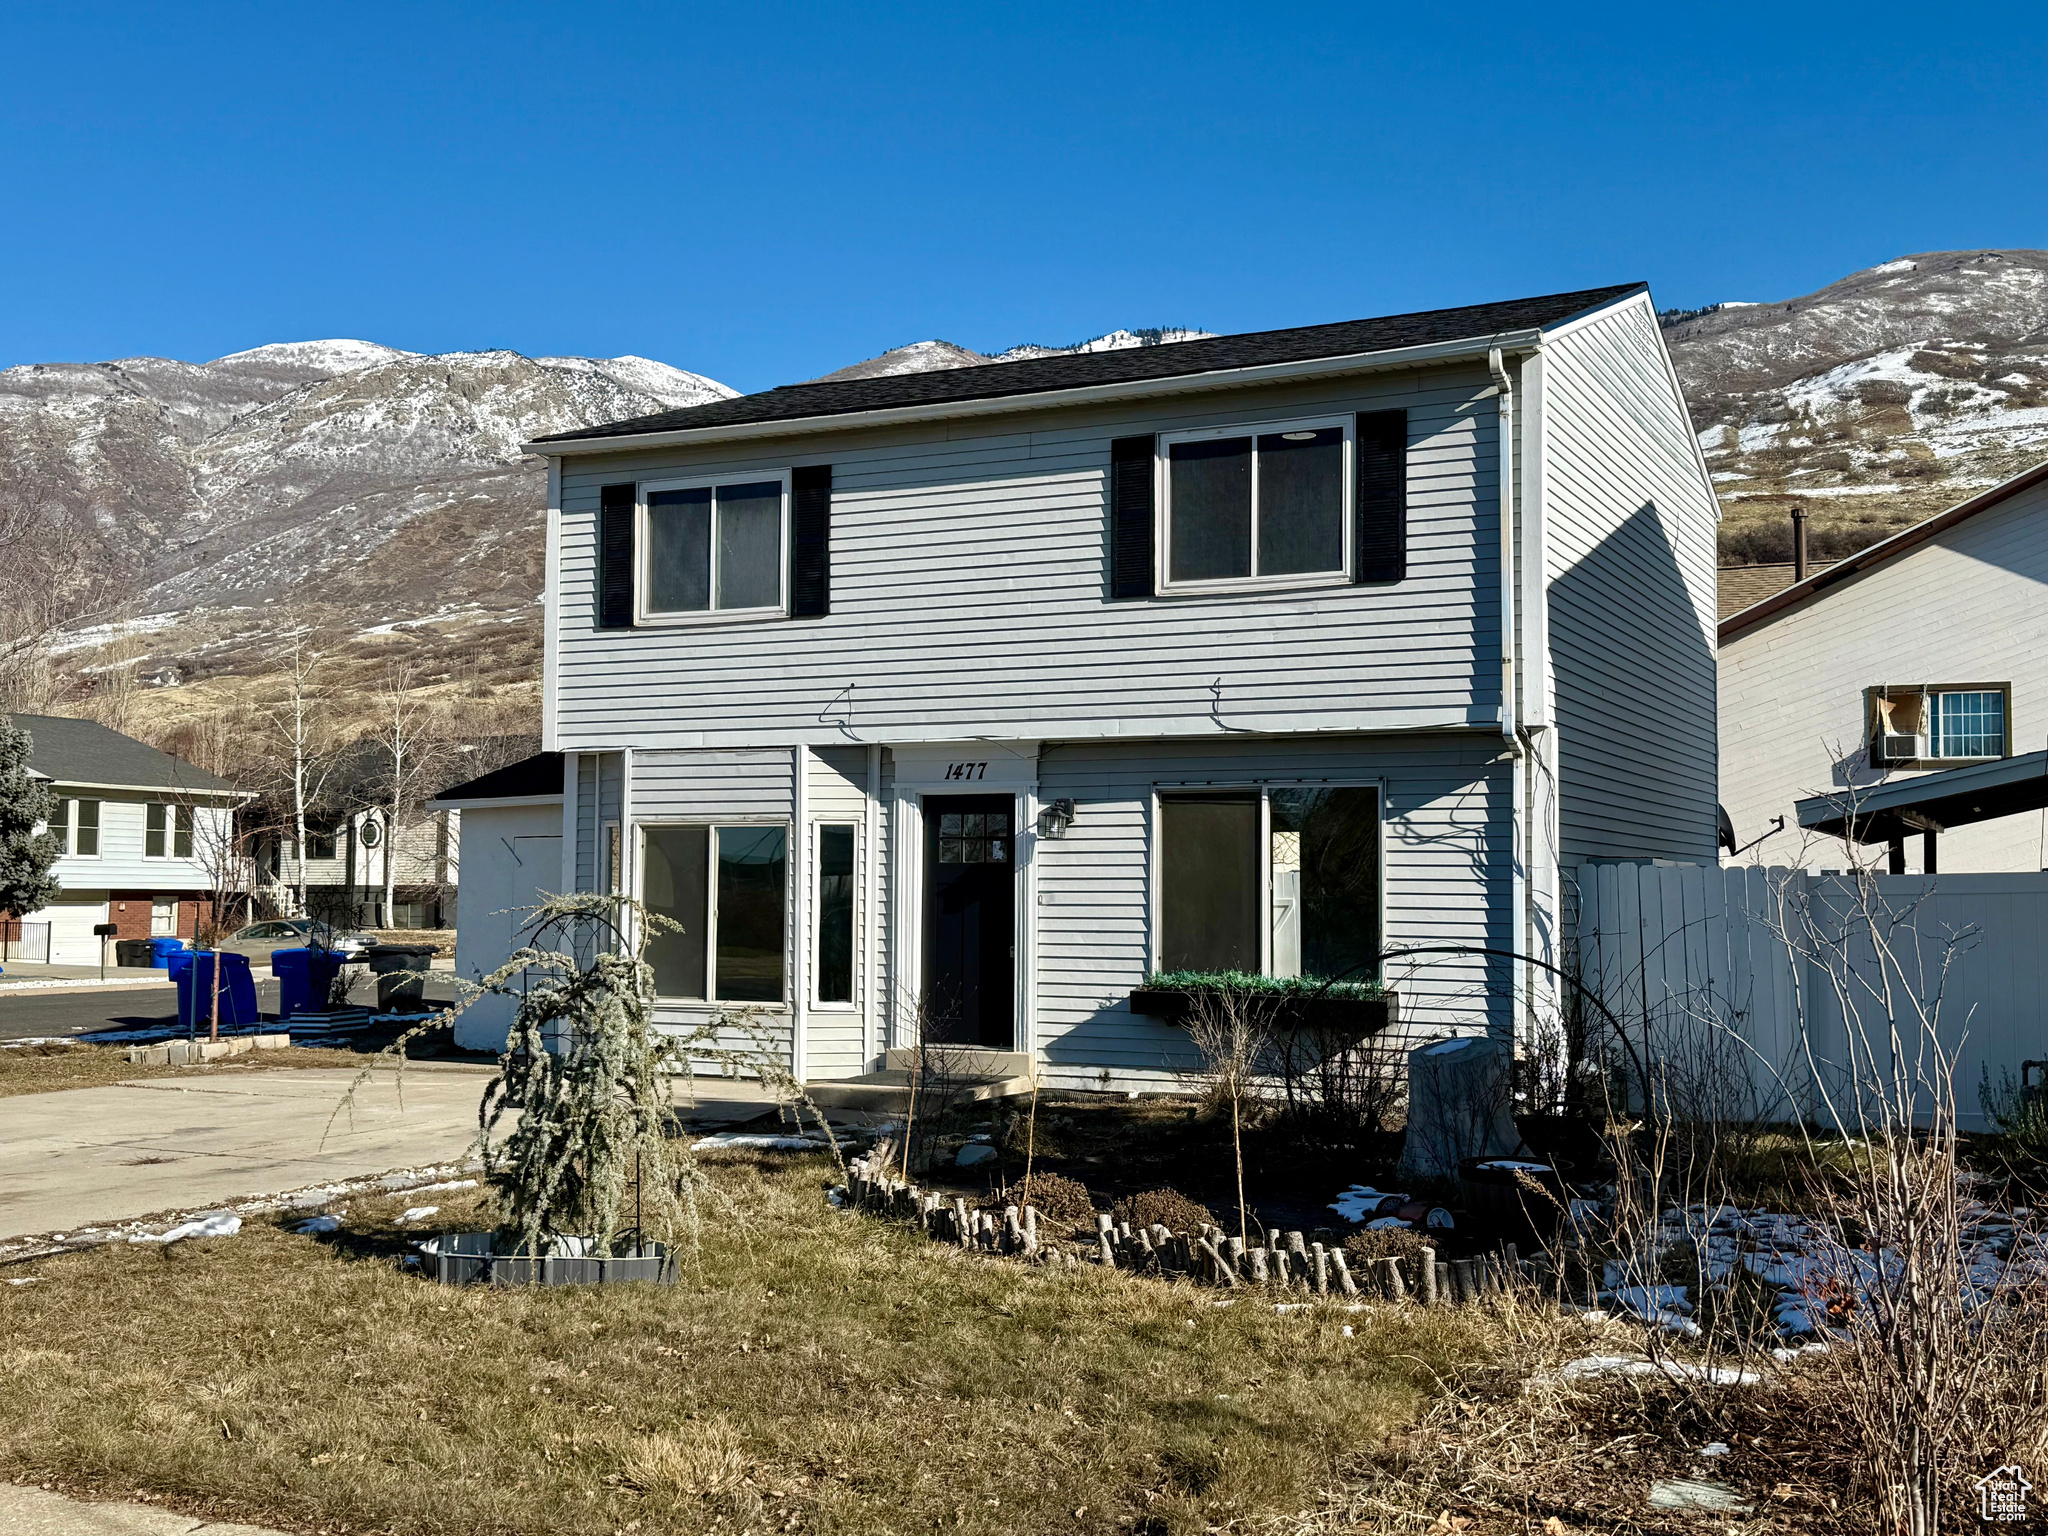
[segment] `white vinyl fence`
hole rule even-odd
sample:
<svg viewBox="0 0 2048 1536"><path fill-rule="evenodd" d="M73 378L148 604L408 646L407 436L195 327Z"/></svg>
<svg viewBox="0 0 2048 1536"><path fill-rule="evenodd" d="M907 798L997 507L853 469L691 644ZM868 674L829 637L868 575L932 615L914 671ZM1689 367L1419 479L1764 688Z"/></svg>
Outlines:
<svg viewBox="0 0 2048 1536"><path fill-rule="evenodd" d="M1957 1055L1953 1082L1963 1128L1989 1128L1978 1101L1981 1080L2021 1077L2022 1062L2048 1059L2048 873L1914 876L1817 875L1794 869L1624 863L1589 865L1579 871L1576 953L1580 983L1618 1020L1631 1063L1647 1059L1672 1092L1727 1112L1832 1124L1844 1118L1852 1060L1870 1074L1869 1050L1880 1052L1875 1070L1926 1078L1921 1016L1932 1017L1941 1046Z"/></svg>

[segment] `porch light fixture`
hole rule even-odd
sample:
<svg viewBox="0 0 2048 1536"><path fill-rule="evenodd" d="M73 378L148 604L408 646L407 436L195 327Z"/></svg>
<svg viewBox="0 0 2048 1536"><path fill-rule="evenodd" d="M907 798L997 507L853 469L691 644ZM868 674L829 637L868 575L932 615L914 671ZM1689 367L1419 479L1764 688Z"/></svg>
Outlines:
<svg viewBox="0 0 2048 1536"><path fill-rule="evenodd" d="M1041 839L1060 840L1075 818L1075 801L1070 798L1060 798L1049 803L1040 812L1037 819L1037 833Z"/></svg>

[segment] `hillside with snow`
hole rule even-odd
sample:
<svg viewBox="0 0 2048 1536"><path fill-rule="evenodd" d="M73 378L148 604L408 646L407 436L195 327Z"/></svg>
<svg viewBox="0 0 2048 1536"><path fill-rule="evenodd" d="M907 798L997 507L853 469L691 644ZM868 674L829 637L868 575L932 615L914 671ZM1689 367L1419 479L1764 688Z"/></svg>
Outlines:
<svg viewBox="0 0 2048 1536"><path fill-rule="evenodd" d="M1723 558L1737 561L1789 559L1789 508L1805 507L1816 559L1845 555L2048 458L2048 251L2009 250L1918 254L1885 262L1798 299L1730 305L1667 320L1666 336L1723 504Z"/></svg>

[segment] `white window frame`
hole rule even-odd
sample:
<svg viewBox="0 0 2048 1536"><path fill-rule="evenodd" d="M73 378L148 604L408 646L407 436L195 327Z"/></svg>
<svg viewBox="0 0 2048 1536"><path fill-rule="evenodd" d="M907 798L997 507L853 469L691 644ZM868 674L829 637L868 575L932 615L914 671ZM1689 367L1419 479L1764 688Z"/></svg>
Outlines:
<svg viewBox="0 0 2048 1536"><path fill-rule="evenodd" d="M717 819L669 818L638 820L633 823L634 851L631 867L633 899L644 903L645 841L649 830L701 828L707 829L705 885L706 911L704 967L708 993L715 993L718 934L718 836L719 829L780 828L785 831L785 878L783 920L783 998L772 1002L737 1002L712 996L696 997L655 993L656 1005L712 1008L757 1007L773 1012L790 1012L792 906L796 855L794 829L790 821L772 817L730 817Z"/></svg>
<svg viewBox="0 0 2048 1536"><path fill-rule="evenodd" d="M70 845L67 851L72 858L97 861L103 857L106 834L105 800L87 800L77 797L63 797L69 800L67 841ZM77 851L78 835L81 829L81 807L87 803L95 806L94 828L96 848L91 854Z"/></svg>
<svg viewBox="0 0 2048 1536"><path fill-rule="evenodd" d="M787 616L790 604L790 551L792 508L792 470L786 469L754 472L738 471L716 475L642 482L636 492L633 587L635 621L640 627L752 621ZM732 610L716 607L719 583L717 487L724 485L755 484L776 481L782 487L777 564L779 601L774 605ZM711 606L703 610L651 610L645 602L648 590L647 565L651 550L648 497L655 492L712 488L713 513L710 531Z"/></svg>
<svg viewBox="0 0 2048 1536"><path fill-rule="evenodd" d="M1257 794L1259 809L1260 847L1259 872L1261 919L1259 931L1259 975L1271 976L1273 963L1271 851L1271 792L1302 789L1372 789L1377 795L1377 906L1381 949L1386 948L1390 926L1387 887L1387 830L1390 823L1388 782L1378 777L1311 778L1279 777L1244 780L1158 782L1153 785L1148 808L1148 974L1163 970L1163 819L1160 802L1182 795L1225 794Z"/></svg>
<svg viewBox="0 0 2048 1536"><path fill-rule="evenodd" d="M143 858L150 861L167 861L171 859L174 842L172 808L168 803L151 801L144 804L144 825ZM151 811L159 813L163 818L161 827L157 829L162 841L163 851L154 855L149 852L151 829L149 824Z"/></svg>
<svg viewBox="0 0 2048 1536"><path fill-rule="evenodd" d="M1341 414L1268 422L1252 422L1159 434L1155 441L1155 538L1157 590L1162 593L1193 594L1307 589L1351 585L1355 559L1354 531L1356 415ZM1260 509L1257 437L1296 431L1318 431L1335 428L1343 430L1341 485L1341 560L1334 571L1176 581L1172 576L1172 516L1173 500L1171 448L1175 444L1243 437L1253 438L1251 550L1254 567L1258 559Z"/></svg>
<svg viewBox="0 0 2048 1536"><path fill-rule="evenodd" d="M807 937L808 949L807 1010L834 1014L859 1013L862 982L865 861L864 830L862 822L844 815L826 815L811 820L811 860L810 885L806 892L811 931ZM846 1001L823 1001L818 996L822 927L820 919L822 905L818 897L817 882L822 879L822 829L845 828L853 834L852 909L852 996Z"/></svg>

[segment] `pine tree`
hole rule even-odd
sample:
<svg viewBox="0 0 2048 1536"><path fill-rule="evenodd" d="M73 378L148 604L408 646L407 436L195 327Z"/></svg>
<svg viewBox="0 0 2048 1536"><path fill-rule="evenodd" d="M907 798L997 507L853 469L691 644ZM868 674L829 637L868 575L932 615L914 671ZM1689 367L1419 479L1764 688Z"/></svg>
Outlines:
<svg viewBox="0 0 2048 1536"><path fill-rule="evenodd" d="M38 834L37 825L47 821L52 807L48 782L31 777L32 740L29 733L0 716L0 910L21 917L40 909L59 895L59 883L49 872L59 852L55 839L46 832Z"/></svg>

